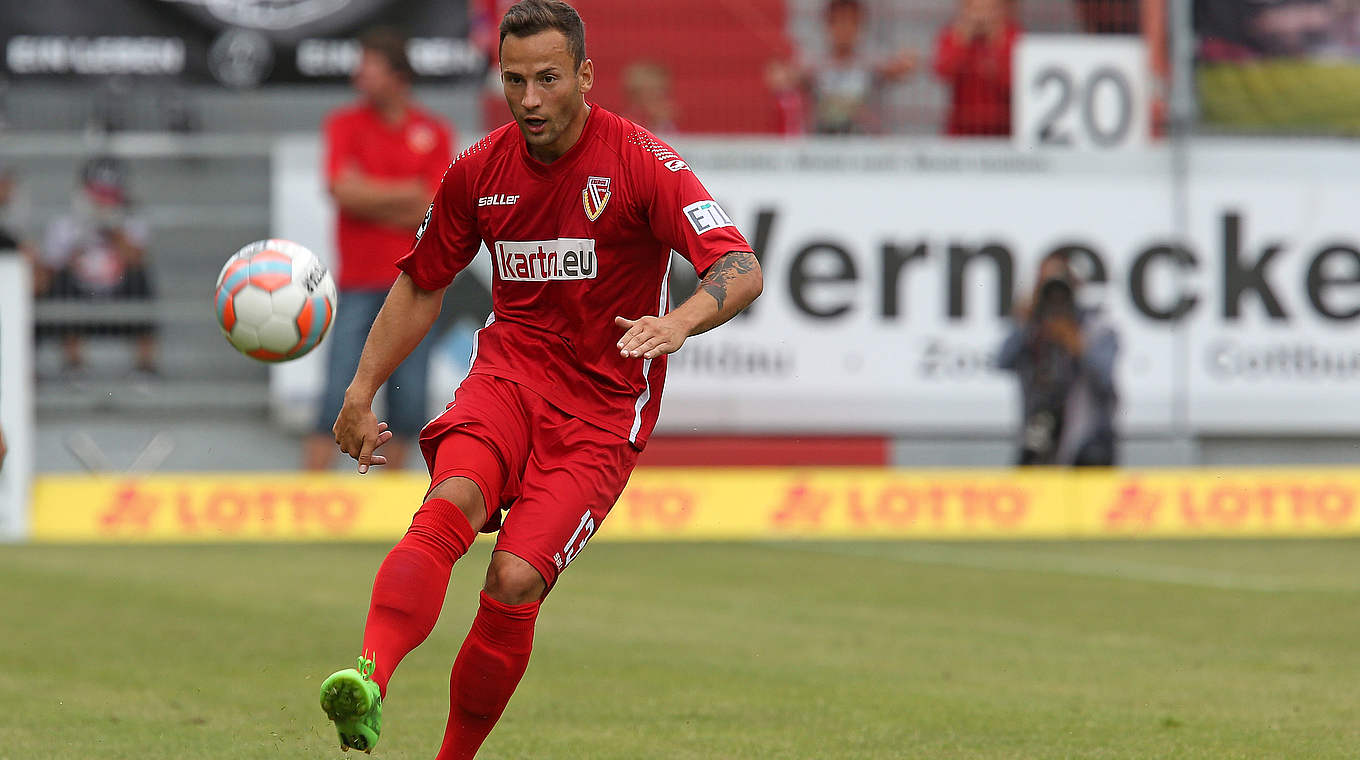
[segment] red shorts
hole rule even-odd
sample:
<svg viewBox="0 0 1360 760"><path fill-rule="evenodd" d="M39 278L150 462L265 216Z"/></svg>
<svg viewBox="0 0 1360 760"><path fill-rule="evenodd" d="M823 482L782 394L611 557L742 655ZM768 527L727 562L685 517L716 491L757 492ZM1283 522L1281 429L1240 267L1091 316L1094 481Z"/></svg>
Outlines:
<svg viewBox="0 0 1360 760"><path fill-rule="evenodd" d="M419 441L431 475L431 488L453 476L470 478L481 489L489 515L496 508L509 507L494 548L524 559L542 575L549 589L595 533L622 492L637 461L638 451L625 439L566 414L529 389L514 382L484 374L474 374L463 381L445 412L424 427Z"/></svg>

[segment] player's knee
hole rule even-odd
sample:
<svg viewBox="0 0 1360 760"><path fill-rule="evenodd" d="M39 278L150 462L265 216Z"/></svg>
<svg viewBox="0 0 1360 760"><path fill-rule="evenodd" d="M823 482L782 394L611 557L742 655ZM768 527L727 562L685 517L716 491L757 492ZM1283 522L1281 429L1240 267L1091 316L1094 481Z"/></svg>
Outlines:
<svg viewBox="0 0 1360 760"><path fill-rule="evenodd" d="M451 502L461 510L474 530L478 530L486 522L487 514L483 496L480 489L474 481L465 477L450 477L436 485L427 496L425 500L442 499Z"/></svg>
<svg viewBox="0 0 1360 760"><path fill-rule="evenodd" d="M493 553L493 557L488 569L484 589L490 597L504 604L524 604L541 599L546 588L546 584L539 572L523 559L505 552L498 551Z"/></svg>

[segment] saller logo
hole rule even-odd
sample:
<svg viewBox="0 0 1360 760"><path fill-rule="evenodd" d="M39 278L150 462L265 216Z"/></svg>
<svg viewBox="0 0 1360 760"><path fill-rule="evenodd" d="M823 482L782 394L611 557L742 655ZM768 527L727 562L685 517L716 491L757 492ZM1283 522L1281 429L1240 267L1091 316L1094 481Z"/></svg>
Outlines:
<svg viewBox="0 0 1360 760"><path fill-rule="evenodd" d="M596 221L602 214L611 196L610 186L611 178L590 176L582 193L583 206L588 219L592 222Z"/></svg>
<svg viewBox="0 0 1360 760"><path fill-rule="evenodd" d="M560 238L556 240L536 241L498 241L495 246L495 264L499 277L506 281L543 281L595 279L599 268L593 239Z"/></svg>

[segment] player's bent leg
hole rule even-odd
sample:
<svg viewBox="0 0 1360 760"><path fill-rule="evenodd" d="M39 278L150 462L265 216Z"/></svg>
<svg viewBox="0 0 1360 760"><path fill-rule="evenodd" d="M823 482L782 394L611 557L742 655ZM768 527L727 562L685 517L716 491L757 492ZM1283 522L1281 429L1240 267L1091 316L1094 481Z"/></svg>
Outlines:
<svg viewBox="0 0 1360 760"><path fill-rule="evenodd" d="M475 530L480 529L486 520L487 510L485 506L486 500L483 494L483 486L470 477L458 476L451 476L433 485L425 497L426 502L433 500L444 500L458 506L468 523Z"/></svg>
<svg viewBox="0 0 1360 760"><path fill-rule="evenodd" d="M437 760L471 760L503 712L527 668L533 644L534 626L546 584L539 572L522 559L506 552L496 551L493 555L476 617L453 666L450 681L450 712L445 735Z"/></svg>
<svg viewBox="0 0 1360 760"><path fill-rule="evenodd" d="M496 601L509 605L518 605L541 600L546 592L546 583L540 572L524 559L505 551L495 551L489 564L484 586L484 591Z"/></svg>
<svg viewBox="0 0 1360 760"><path fill-rule="evenodd" d="M389 679L404 656L426 639L432 630L440 614L453 564L466 552L477 534L462 508L444 496L455 496L472 511L481 509L481 493L477 485L464 478L450 478L437 486L414 516L406 534L386 556L375 578L364 635L364 656L360 657L359 669L344 669L327 678L321 689L321 705L328 718L335 722L342 747L369 751L376 745L381 729L381 701L385 696Z"/></svg>
<svg viewBox="0 0 1360 760"><path fill-rule="evenodd" d="M451 478L436 486L413 518L407 532L386 556L375 577L364 635L363 649L375 662L373 677L385 696L390 677L402 658L427 638L440 614L453 564L466 553L476 535L474 524L469 521L467 513L477 514L481 509L481 494L477 486L465 478ZM462 504L452 501L449 496L459 499Z"/></svg>

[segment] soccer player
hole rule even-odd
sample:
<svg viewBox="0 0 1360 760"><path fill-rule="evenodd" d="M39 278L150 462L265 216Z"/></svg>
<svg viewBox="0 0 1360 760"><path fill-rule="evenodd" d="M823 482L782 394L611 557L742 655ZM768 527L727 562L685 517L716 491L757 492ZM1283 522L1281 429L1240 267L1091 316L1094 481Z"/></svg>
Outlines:
<svg viewBox="0 0 1360 760"><path fill-rule="evenodd" d="M763 286L759 264L748 243L680 157L641 127L587 102L595 69L585 55L584 24L574 9L559 0L523 0L506 11L500 26L500 79L515 123L499 128L454 159L373 326L334 428L336 442L365 471L386 461L377 451L392 435L370 410L375 391L436 320L445 288L485 244L493 259L493 313L477 338L473 367L444 413L426 426L420 440L432 483L407 532L387 556L376 573L358 668L333 673L321 686L321 705L336 725L342 747L370 750L379 739L382 700L399 661L429 635L439 615L453 564L467 551L478 531L498 533L474 622L451 668L449 714L439 760L472 758L499 718L527 667L539 604L596 532L619 496L657 419L667 355L681 348L687 338L726 322L755 299ZM667 281L671 249L683 253L701 274L700 286L687 301L669 312Z"/></svg>

